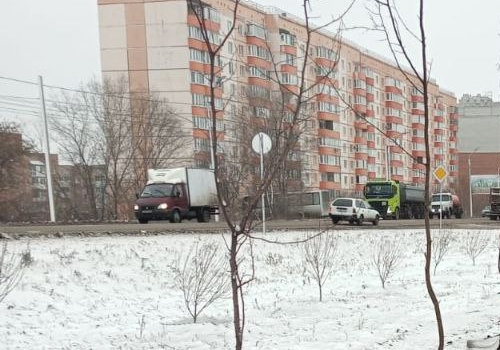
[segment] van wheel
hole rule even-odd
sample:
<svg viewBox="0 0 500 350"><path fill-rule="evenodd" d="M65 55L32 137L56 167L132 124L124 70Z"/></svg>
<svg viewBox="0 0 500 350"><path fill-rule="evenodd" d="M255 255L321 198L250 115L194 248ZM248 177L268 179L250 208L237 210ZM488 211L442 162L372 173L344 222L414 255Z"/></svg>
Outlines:
<svg viewBox="0 0 500 350"><path fill-rule="evenodd" d="M181 218L180 214L178 210L174 210L172 214L172 216L170 220L171 223L179 223L181 222Z"/></svg>

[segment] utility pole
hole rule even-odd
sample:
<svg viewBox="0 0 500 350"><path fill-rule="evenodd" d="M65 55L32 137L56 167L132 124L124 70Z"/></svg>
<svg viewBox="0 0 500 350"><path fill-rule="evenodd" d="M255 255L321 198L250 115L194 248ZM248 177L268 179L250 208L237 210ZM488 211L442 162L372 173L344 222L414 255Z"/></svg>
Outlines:
<svg viewBox="0 0 500 350"><path fill-rule="evenodd" d="M45 164L47 183L48 198L49 202L50 222L56 222L53 196L52 181L51 169L50 160L50 149L49 142L48 125L46 112L45 105L42 76L39 76L39 87L41 108L41 112L43 119L44 123L45 139Z"/></svg>

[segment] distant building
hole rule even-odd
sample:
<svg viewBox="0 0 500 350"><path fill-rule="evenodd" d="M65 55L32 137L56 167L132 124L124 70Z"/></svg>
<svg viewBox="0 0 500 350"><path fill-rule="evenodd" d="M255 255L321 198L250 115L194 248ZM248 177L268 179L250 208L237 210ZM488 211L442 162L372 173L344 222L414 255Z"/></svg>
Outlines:
<svg viewBox="0 0 500 350"><path fill-rule="evenodd" d="M315 117L295 154L305 166L289 175L309 189L323 189L338 193L348 191L360 193L367 180L386 177L410 183L423 184L425 179L424 106L422 93L411 86L395 64L350 42L344 42L338 53L334 33L320 30L313 34L309 55L312 59L303 76L310 83L324 80L313 102ZM192 143L187 145L182 156L191 160L191 165L207 167L210 162L207 103L209 99L206 75L210 70L198 20L188 1L154 0L98 0L102 75L107 78L127 80L130 93L152 92L168 99L181 115L191 116L182 127L192 132ZM304 56L306 35L304 20L274 7L263 6L251 1L242 1L239 6L235 30L220 54L220 83L216 88L217 108L227 104L220 112L220 128L225 140L231 139L231 126L235 115L247 113L249 118L265 118L270 114L269 104L248 105L249 98L268 99L279 87L269 74L275 74L290 91L297 91L302 72L298 69ZM458 118L456 97L433 81L429 83L431 159L431 168L446 167L447 173L443 186L456 190L458 183ZM233 20L233 0L205 0L208 6L202 14L206 20L211 42L218 44ZM221 141L224 153L229 154L232 150ZM342 99L353 106L354 112L345 106ZM383 130L394 142L383 136L379 130ZM438 181L434 181L433 188L439 189Z"/></svg>
<svg viewBox="0 0 500 350"><path fill-rule="evenodd" d="M461 97L458 104L460 129L458 133L460 154L459 163L460 174L459 179L459 191L467 215L471 215L471 207L473 216L480 216L482 208L489 203L488 195L490 186L500 186L500 102L494 102L490 95L472 95L466 94Z"/></svg>
<svg viewBox="0 0 500 350"><path fill-rule="evenodd" d="M0 168L0 221L17 221L45 222L50 220L45 154L41 153L27 153L18 159L14 166ZM56 221L83 220L94 220L101 219L104 214L105 197L104 192L103 170L102 166L94 166L95 176L93 184L97 199L96 208L89 208L87 188L80 179L76 166L59 164L58 154L51 154L50 158L52 173L53 193L56 215ZM0 133L0 145L4 155L9 152L16 154L23 154L22 135L17 133Z"/></svg>

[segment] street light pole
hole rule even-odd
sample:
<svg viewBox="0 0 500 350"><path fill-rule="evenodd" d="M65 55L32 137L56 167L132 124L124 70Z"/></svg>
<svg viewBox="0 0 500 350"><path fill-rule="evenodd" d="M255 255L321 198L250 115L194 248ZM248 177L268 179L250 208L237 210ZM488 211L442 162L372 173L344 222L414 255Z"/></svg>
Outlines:
<svg viewBox="0 0 500 350"><path fill-rule="evenodd" d="M469 200L470 214L470 218L474 217L473 216L473 209L472 204L473 206L472 195L472 190L471 171L471 156L480 148L478 147L477 147L469 154L468 159L468 168L469 188Z"/></svg>

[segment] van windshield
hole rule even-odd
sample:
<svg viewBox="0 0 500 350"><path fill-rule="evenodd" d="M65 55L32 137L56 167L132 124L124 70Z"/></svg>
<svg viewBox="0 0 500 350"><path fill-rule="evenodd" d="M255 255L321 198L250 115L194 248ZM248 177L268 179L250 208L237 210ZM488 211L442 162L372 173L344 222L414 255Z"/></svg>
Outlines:
<svg viewBox="0 0 500 350"><path fill-rule="evenodd" d="M171 196L173 184L148 184L144 189L141 194L140 198L157 197L167 197Z"/></svg>
<svg viewBox="0 0 500 350"><path fill-rule="evenodd" d="M451 201L451 195L447 194L435 194L433 195L432 196L432 202L441 202L439 201L446 202Z"/></svg>

